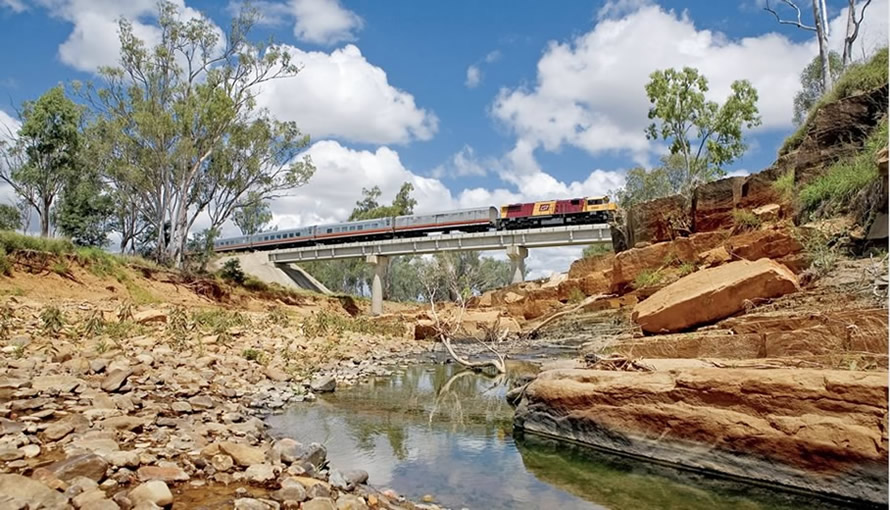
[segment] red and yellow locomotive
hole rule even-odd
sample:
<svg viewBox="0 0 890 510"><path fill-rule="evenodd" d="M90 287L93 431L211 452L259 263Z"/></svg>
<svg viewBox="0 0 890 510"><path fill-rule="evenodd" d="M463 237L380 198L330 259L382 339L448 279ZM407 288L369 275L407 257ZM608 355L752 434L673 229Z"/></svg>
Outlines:
<svg viewBox="0 0 890 510"><path fill-rule="evenodd" d="M593 197L543 201L505 205L501 207L500 222L500 227L506 229L514 229L561 225L578 224L605 223L611 220L617 208L616 204L610 202L608 196L597 196Z"/></svg>

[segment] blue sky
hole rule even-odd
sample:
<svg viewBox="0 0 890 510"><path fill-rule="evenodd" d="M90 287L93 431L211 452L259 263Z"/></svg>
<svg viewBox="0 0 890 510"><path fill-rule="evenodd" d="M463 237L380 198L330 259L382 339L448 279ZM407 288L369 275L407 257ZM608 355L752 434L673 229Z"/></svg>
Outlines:
<svg viewBox="0 0 890 510"><path fill-rule="evenodd" d="M643 89L648 74L658 68L696 66L711 80L713 98L723 99L733 79L748 79L759 89L764 126L749 134L750 151L728 170L753 173L768 166L791 127L791 103L802 67L818 52L811 32L777 24L761 7L765 0L676 2L639 0L550 2L519 0L420 2L409 0L271 0L255 3L266 15L256 37L272 37L289 47L306 67L300 76L262 88L259 102L283 119L294 120L314 138L310 152L319 172L310 184L273 204L277 224L283 227L344 218L363 188L377 183L390 197L405 180L415 183L420 210L438 210L536 198L603 193L621 186L626 168L655 163L665 147L644 139L647 103ZM91 79L98 64L113 64L117 49L114 19L124 16L137 22L137 31L150 41L154 28L154 0L0 0L0 111L0 119L14 124L13 107L60 82ZM868 10L857 56L887 44L887 0L874 0ZM185 16L203 15L225 28L236 5L206 0L178 0ZM829 0L832 45L839 50L845 21L844 0ZM545 252L532 267L560 269L575 252Z"/></svg>

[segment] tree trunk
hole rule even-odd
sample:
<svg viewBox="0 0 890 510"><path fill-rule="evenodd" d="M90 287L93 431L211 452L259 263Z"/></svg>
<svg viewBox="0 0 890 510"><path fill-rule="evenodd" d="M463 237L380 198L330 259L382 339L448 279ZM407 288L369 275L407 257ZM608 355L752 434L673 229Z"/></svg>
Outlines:
<svg viewBox="0 0 890 510"><path fill-rule="evenodd" d="M849 0L849 6L847 20L847 24L843 48L842 63L845 68L849 64L851 57L853 43L855 40L856 25L855 24L855 16L856 12L855 5L855 0Z"/></svg>
<svg viewBox="0 0 890 510"><path fill-rule="evenodd" d="M830 50L828 40L828 35L827 16L825 12L825 4L824 0L813 0L813 6L817 39L819 44L820 58L822 66L822 95L828 93L831 89L833 84L830 69Z"/></svg>
<svg viewBox="0 0 890 510"><path fill-rule="evenodd" d="M37 212L40 217L41 237L49 237L50 217L49 219L51 205L51 201L45 197L42 201L42 210Z"/></svg>

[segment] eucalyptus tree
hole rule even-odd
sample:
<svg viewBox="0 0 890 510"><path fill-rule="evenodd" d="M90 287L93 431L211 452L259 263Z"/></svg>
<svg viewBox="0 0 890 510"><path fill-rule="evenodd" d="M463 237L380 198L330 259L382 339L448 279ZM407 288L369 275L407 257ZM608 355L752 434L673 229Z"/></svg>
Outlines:
<svg viewBox="0 0 890 510"><path fill-rule="evenodd" d="M243 235L253 235L264 230L269 223L273 218L269 205L255 194L251 192L244 201L238 204L237 210L233 213L232 218L233 223L237 226Z"/></svg>
<svg viewBox="0 0 890 510"><path fill-rule="evenodd" d="M260 17L258 10L244 4L225 34L203 16L184 20L177 6L165 0L158 5L158 43L151 47L136 35L129 20L119 21L121 56L119 66L99 69L100 85L88 84L81 90L95 111L94 130L102 135L107 152L105 172L126 205L118 214L128 230L125 237L134 237L138 221L146 221L143 231L154 232L154 253L159 260L181 265L191 227L201 214L210 214L215 229L227 220L243 197L252 192L267 198L305 183L315 170L310 160L299 153L309 145L309 136L304 136L293 122L279 122L257 106L256 95L262 83L295 75L301 70L285 49L273 43L251 42L249 36Z"/></svg>
<svg viewBox="0 0 890 510"><path fill-rule="evenodd" d="M687 67L682 70L671 69L655 71L645 89L651 104L648 117L653 121L646 130L647 137L654 140L663 139L670 143L670 154L678 157L683 173L681 191L688 196L696 185L724 175L723 166L728 165L742 155L746 149L743 139L743 129L756 127L761 122L756 104L758 97L757 92L747 80L734 81L731 85L731 94L722 105L706 99L705 94L709 91L707 79L694 68Z"/></svg>

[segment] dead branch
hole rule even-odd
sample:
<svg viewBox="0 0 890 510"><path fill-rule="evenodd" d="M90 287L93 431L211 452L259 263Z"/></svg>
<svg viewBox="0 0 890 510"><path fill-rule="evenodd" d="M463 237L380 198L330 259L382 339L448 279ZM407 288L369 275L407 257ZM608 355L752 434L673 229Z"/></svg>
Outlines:
<svg viewBox="0 0 890 510"><path fill-rule="evenodd" d="M597 294L599 295L590 296L571 308L557 312L546 318L526 333L524 334L525 338L534 338L541 329L548 324L560 318L570 314L576 311L601 299L613 297L615 296L611 294Z"/></svg>
<svg viewBox="0 0 890 510"><path fill-rule="evenodd" d="M767 1L764 10L774 15L778 23L781 24L792 25L805 30L813 31L817 30L815 26L806 25L802 23L802 15L801 10L795 3L790 0L780 0L784 3L790 6L796 11L797 19L796 21L792 20L782 20L779 15L770 5L769 1Z"/></svg>
<svg viewBox="0 0 890 510"><path fill-rule="evenodd" d="M618 355L608 356L602 356L595 353L590 353L585 356L585 361L590 369L614 371L628 371L651 372L655 371L654 368L639 361Z"/></svg>

